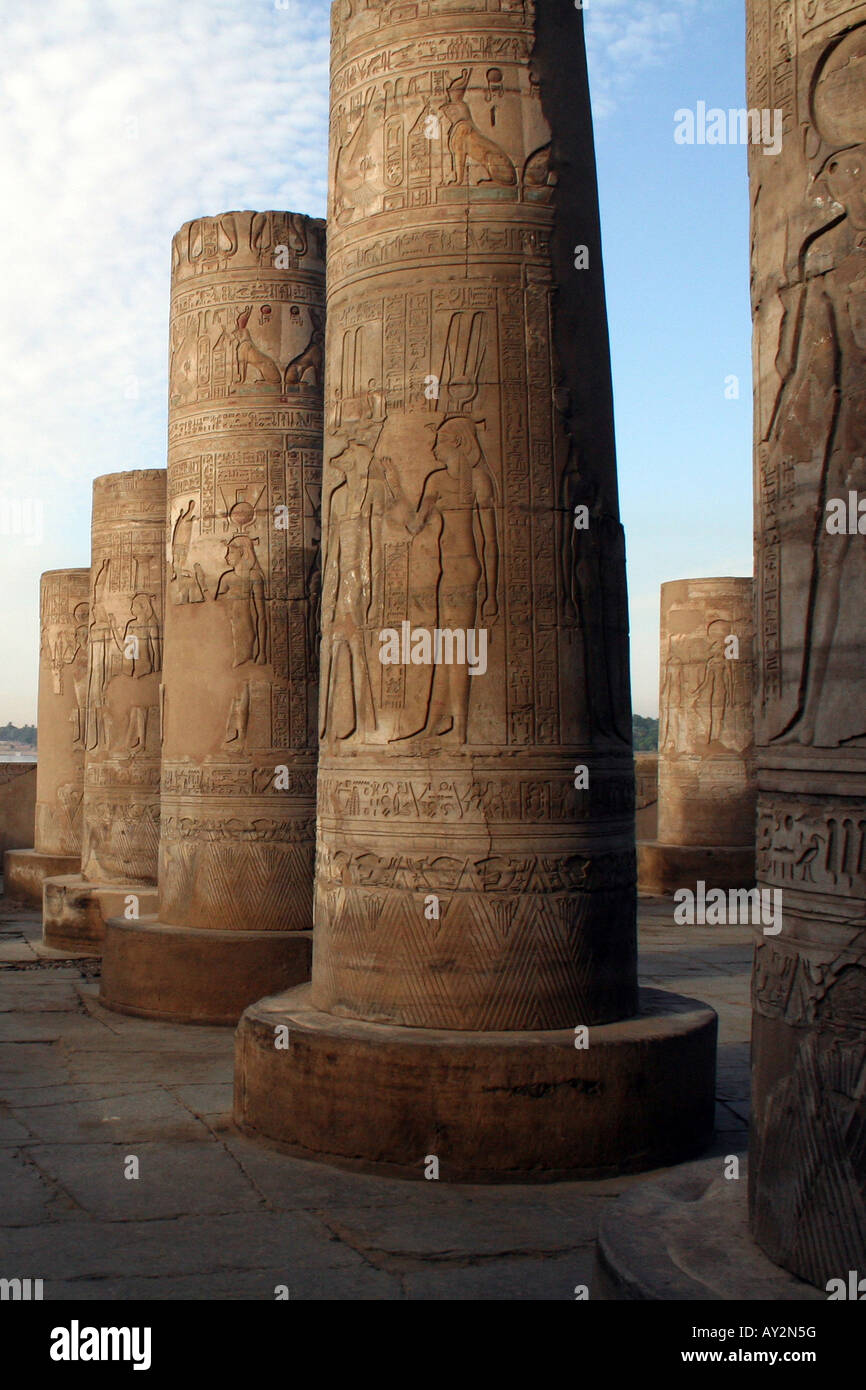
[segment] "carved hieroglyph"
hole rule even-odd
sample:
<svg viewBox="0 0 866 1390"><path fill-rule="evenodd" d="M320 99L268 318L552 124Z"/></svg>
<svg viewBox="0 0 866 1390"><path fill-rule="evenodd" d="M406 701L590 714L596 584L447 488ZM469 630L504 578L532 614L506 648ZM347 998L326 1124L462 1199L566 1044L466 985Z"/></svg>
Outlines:
<svg viewBox="0 0 866 1390"><path fill-rule="evenodd" d="M324 354L324 223L295 213L242 211L185 223L173 241L170 346L166 650L159 918L176 926L288 931L311 928L314 845L323 358Z"/></svg>
<svg viewBox="0 0 866 1390"><path fill-rule="evenodd" d="M333 6L329 233L319 805L314 1005L332 1013L420 1026L472 1029L542 1029L621 1018L634 1010L634 805L623 535L619 521L599 230L589 110L566 79L557 44L583 51L579 17L572 6L493 1L351 4ZM543 105L532 57L534 45L550 76ZM577 245L587 248L588 268L576 269ZM577 764L588 769L588 786L575 787ZM461 659L461 640L485 661Z"/></svg>
<svg viewBox="0 0 866 1390"><path fill-rule="evenodd" d="M721 846L751 845L754 841L756 790L754 771L753 675L753 582L747 578L677 580L661 585L661 611L658 841L670 845Z"/></svg>
<svg viewBox="0 0 866 1390"><path fill-rule="evenodd" d="M748 0L749 106L784 111L784 145L777 158L751 151L752 253L756 419L755 463L758 692L756 716L759 785L758 867L761 885L783 890L784 929L758 947L754 979L753 1124L750 1152L750 1202L753 1233L771 1258L817 1285L866 1267L866 609L866 536L858 532L858 509L866 499L866 4L845 0Z"/></svg>
<svg viewBox="0 0 866 1390"><path fill-rule="evenodd" d="M43 573L40 588L40 653L38 711L38 753L35 832L34 848L39 854L73 856L81 853L82 804L84 788L84 762L89 620L89 569L69 569Z"/></svg>
<svg viewBox="0 0 866 1390"><path fill-rule="evenodd" d="M94 480L93 489L88 662L84 729L85 773L82 861L83 877L95 883L155 883L159 826L160 728L159 700L163 643L163 561L165 526L166 471L155 469L108 474Z"/></svg>

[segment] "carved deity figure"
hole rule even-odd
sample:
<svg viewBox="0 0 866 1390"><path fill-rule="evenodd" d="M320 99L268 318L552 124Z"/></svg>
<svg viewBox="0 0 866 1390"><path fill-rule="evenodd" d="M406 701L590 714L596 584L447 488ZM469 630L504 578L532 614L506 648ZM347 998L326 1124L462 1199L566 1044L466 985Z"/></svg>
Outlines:
<svg viewBox="0 0 866 1390"><path fill-rule="evenodd" d="M372 557L374 544L378 546L382 511L382 484L371 479L372 447L352 440L330 463L342 480L332 489L328 504L328 545L322 585L322 611L330 626L329 648L321 683L322 735L334 719L339 721L334 735L345 740L359 736L367 726L375 729L377 718L366 648L366 629L374 603ZM346 702L340 699L338 666L344 659L348 661L349 712L345 714Z"/></svg>
<svg viewBox="0 0 866 1390"><path fill-rule="evenodd" d="M94 580L91 613L89 648L86 749L92 750L101 744L110 744L111 722L106 703L107 686L118 669L122 648L114 614L108 606L110 560L105 558Z"/></svg>
<svg viewBox="0 0 866 1390"><path fill-rule="evenodd" d="M659 749L673 752L679 750L683 743L682 716L685 705L685 668L681 654L674 647L673 639L669 635L667 643L667 651L663 666L663 673L660 697L660 716Z"/></svg>
<svg viewBox="0 0 866 1390"><path fill-rule="evenodd" d="M172 535L170 589L174 604L203 603L208 593L208 589L202 566L197 562L190 568L187 563L193 530L197 520L194 516L196 502L192 499L177 517Z"/></svg>
<svg viewBox="0 0 866 1390"><path fill-rule="evenodd" d="M709 648L703 671L693 695L693 702L699 713L706 732L706 743L711 744L722 740L726 718L735 703L732 662L724 655L728 624L720 620L708 624L707 635Z"/></svg>
<svg viewBox="0 0 866 1390"><path fill-rule="evenodd" d="M259 382L277 386L281 386L281 376L279 368L273 359L259 349L252 340L248 324L252 311L252 305L247 305L236 321L237 327L235 336L236 344L237 379L242 384L246 384L248 369L253 368Z"/></svg>
<svg viewBox="0 0 866 1390"><path fill-rule="evenodd" d="M76 605L73 615L75 626L72 652L69 661L75 697L75 705L70 717L73 725L73 747L85 747L88 671L89 603L83 602Z"/></svg>
<svg viewBox="0 0 866 1390"><path fill-rule="evenodd" d="M498 616L498 582L500 551L496 513L496 483L479 442L476 425L465 416L449 417L438 426L433 452L440 466L427 476L417 509L408 504L398 476L389 462L381 461L392 499L387 511L415 537L427 526L438 523L439 576L435 593L435 610L428 615L429 628L469 631L494 624ZM423 727L401 737L445 737L458 744L466 743L470 685L469 665L443 663L434 667L430 701Z"/></svg>
<svg viewBox="0 0 866 1390"><path fill-rule="evenodd" d="M866 26L860 26L833 48L818 69L812 101L818 144L812 162L808 202L810 212L800 225L796 258L791 257L790 282L779 291L784 310L776 365L782 381L770 428L770 453L792 501L799 489L807 489L821 512L822 499L847 498L849 490L866 496L866 75ZM866 737L866 711L862 700L851 699L830 714L823 708L839 623L845 595L863 589L862 537L832 534L823 526L817 533L812 556L799 702L793 717L775 734L775 741L832 746ZM834 675L850 682L853 672L839 668ZM796 525L796 513L781 525Z"/></svg>
<svg viewBox="0 0 866 1390"><path fill-rule="evenodd" d="M236 535L227 544L225 559L229 568L221 575L216 588L215 599L228 604L233 644L233 668L248 662L267 663L267 620L264 575L255 552L255 539L247 535Z"/></svg>
<svg viewBox="0 0 866 1390"><path fill-rule="evenodd" d="M285 373L285 387L301 384L307 371L314 373L310 383L318 387L322 381L324 356L324 317L311 308L309 312L312 327L311 336L305 348L287 365Z"/></svg>
<svg viewBox="0 0 866 1390"><path fill-rule="evenodd" d="M450 123L448 146L452 166L449 182L462 186L467 180L470 161L482 166L484 174L480 182L491 182L504 186L514 186L517 182L516 170L511 160L500 145L482 133L473 119L465 98L471 75L471 69L463 69L459 77L454 78L447 86L448 99L440 107Z"/></svg>
<svg viewBox="0 0 866 1390"><path fill-rule="evenodd" d="M132 616L127 623L123 635L123 649L125 657L130 663L132 676L137 679L159 672L162 668L162 644L159 618L154 608L153 596L145 593L136 593L130 603Z"/></svg>

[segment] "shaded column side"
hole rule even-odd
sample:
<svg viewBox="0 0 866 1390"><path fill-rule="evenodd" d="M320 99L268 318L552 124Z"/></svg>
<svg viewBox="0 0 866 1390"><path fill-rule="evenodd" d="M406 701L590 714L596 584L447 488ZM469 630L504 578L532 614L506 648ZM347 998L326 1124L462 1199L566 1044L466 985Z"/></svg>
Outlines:
<svg viewBox="0 0 866 1390"><path fill-rule="evenodd" d="M866 675L862 656L866 645L866 540L858 528L859 499L866 498L866 335L863 328L866 196L866 7L848 0L799 7L781 26L767 0L748 0L749 104L783 112L784 148L775 159L751 151L758 692L756 711L759 796L758 859L760 885L783 894L783 933L758 943L753 980L753 1094L749 1192L752 1234L771 1259L820 1287L866 1265Z"/></svg>

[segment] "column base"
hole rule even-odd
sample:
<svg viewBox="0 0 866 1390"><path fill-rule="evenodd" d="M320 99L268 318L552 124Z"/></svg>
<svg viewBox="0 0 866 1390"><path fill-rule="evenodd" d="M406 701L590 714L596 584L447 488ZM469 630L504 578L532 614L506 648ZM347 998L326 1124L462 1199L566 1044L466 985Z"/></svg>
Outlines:
<svg viewBox="0 0 866 1390"><path fill-rule="evenodd" d="M5 851L3 858L3 885L4 895L18 902L25 902L36 907L41 907L43 902L43 885L46 878L58 875L76 874L81 868L80 855L69 856L45 854L29 848Z"/></svg>
<svg viewBox="0 0 866 1390"><path fill-rule="evenodd" d="M132 884L99 884L87 880L79 873L45 879L43 903L43 944L56 950L68 950L78 954L86 952L96 956L101 956L106 924L109 917L125 913L129 896L135 895L138 918L150 916L156 912L158 903L157 887Z"/></svg>
<svg viewBox="0 0 866 1390"><path fill-rule="evenodd" d="M237 1030L234 1121L243 1132L302 1157L403 1176L422 1177L428 1155L439 1159L441 1178L448 1181L540 1181L570 1178L599 1178L683 1161L703 1152L713 1132L717 1015L700 1001L657 990L640 990L640 1014L629 1020L589 1028L589 1047L576 1049L574 1031L477 1033L402 1027L338 1018L310 1007L308 985L261 1001L247 1009Z"/></svg>
<svg viewBox="0 0 866 1390"><path fill-rule="evenodd" d="M747 1180L744 1157L740 1159L739 1179L724 1178L725 1157L698 1162L657 1182L647 1182L619 1197L601 1218L590 1296L593 1300L640 1301L827 1301L827 1292L805 1283L773 1263L753 1241L748 1228Z"/></svg>
<svg viewBox="0 0 866 1390"><path fill-rule="evenodd" d="M312 953L312 932L230 931L184 928L162 923L154 917L133 922L114 918L106 922L99 1003L116 1012L177 1023L234 1025L249 1004L276 990L289 988L309 979Z"/></svg>
<svg viewBox="0 0 866 1390"><path fill-rule="evenodd" d="M703 879L708 889L717 888L727 891L733 888L753 888L756 881L756 859L754 846L735 847L666 845L656 841L637 841L638 887L640 892L657 895L672 893L683 886L693 888L696 882Z"/></svg>

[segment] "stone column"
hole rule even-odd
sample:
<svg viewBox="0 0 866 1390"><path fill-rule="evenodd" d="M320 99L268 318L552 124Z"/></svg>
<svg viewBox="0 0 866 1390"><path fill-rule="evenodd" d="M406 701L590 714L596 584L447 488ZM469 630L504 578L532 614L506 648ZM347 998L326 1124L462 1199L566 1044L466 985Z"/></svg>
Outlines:
<svg viewBox="0 0 866 1390"><path fill-rule="evenodd" d="M324 338L324 223L297 214L245 211L191 221L173 239L170 339L166 654L164 680L164 731L158 922L112 922L106 946L102 981L103 1001L116 1009L179 1020L234 1022L248 1002L309 977L314 851L322 405Z"/></svg>
<svg viewBox="0 0 866 1390"><path fill-rule="evenodd" d="M80 867L87 673L89 569L70 569L46 572L40 579L40 640L38 706L38 751L34 848L8 851L4 858L4 891L11 897L42 907L44 880L51 875L76 873Z"/></svg>
<svg viewBox="0 0 866 1390"><path fill-rule="evenodd" d="M774 1261L821 1288L854 1270L866 1276L866 629L866 7L851 0L824 1L791 9L783 26L767 0L748 0L749 106L781 111L785 125L782 152L773 158L751 151L756 454L755 459L758 656L757 728L759 885L783 894L783 931L759 941L755 962L750 1163L751 1226L756 1240Z"/></svg>
<svg viewBox="0 0 866 1390"><path fill-rule="evenodd" d="M655 839L657 830L658 810L658 753L636 752L635 757L636 801L636 834L639 842L642 838Z"/></svg>
<svg viewBox="0 0 866 1390"><path fill-rule="evenodd" d="M665 893L703 881L708 889L752 888L755 881L755 813L757 795L754 766L753 680L753 581L747 577L672 581L661 585L658 830L655 840L639 843L639 885L644 892Z"/></svg>
<svg viewBox="0 0 866 1390"><path fill-rule="evenodd" d="M100 951L107 917L116 912L139 918L155 911L159 813L160 745L160 688L162 668L163 591L166 470L154 469L108 474L94 479L91 528L89 659L87 671L81 873L53 878L46 882L43 919L44 944L65 949Z"/></svg>
<svg viewBox="0 0 866 1390"><path fill-rule="evenodd" d="M247 1129L311 1152L410 1167L438 1154L450 1175L614 1169L700 1146L707 1132L714 1022L710 1010L655 999L656 1018L620 1023L636 1014L634 812L623 533L619 522L597 198L581 19L572 3L476 5L471 13L434 0L421 17L401 4L332 8L332 86L326 407L328 460L323 481L323 608L315 955L312 985L248 1010L239 1032L237 1117ZM696 1059L677 1120L664 1088L669 1060L683 1050ZM274 1048L274 1025L287 1025L290 1050ZM592 1028L589 1051L575 1047L576 1026ZM647 1090L637 1099L637 1054Z"/></svg>
<svg viewBox="0 0 866 1390"><path fill-rule="evenodd" d="M601 1219L594 1297L640 1300L699 1299L801 1301L862 1298L866 1261L866 609L866 278L866 5L849 0L747 0L748 102L777 137L774 152L750 148L755 404L755 735L758 790L757 882L773 904L773 925L757 929L753 977L748 1212L753 1241L745 1239L746 1196L716 1158L656 1184L640 1185Z"/></svg>

